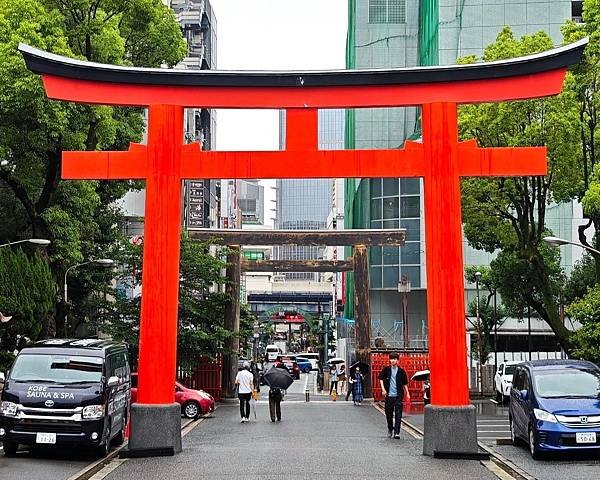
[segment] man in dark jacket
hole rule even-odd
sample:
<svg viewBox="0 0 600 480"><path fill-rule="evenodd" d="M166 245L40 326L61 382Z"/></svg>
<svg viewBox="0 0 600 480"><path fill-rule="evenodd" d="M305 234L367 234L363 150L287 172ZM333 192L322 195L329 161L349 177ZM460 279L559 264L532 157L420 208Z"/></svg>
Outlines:
<svg viewBox="0 0 600 480"><path fill-rule="evenodd" d="M382 393L385 397L385 411L388 429L388 437L400 438L400 431L402 415L403 401L405 396L410 401L410 395L408 389L408 381L406 372L398 365L398 355L394 353L389 355L390 365L385 367L381 372L379 377Z"/></svg>

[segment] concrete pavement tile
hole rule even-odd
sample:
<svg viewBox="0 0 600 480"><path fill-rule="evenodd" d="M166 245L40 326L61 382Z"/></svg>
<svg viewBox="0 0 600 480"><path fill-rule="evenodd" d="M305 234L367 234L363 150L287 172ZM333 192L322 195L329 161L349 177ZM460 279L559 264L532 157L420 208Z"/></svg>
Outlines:
<svg viewBox="0 0 600 480"><path fill-rule="evenodd" d="M282 403L282 422L270 422L266 404L258 404L258 420L243 424L239 424L239 413L236 406L222 407L184 438L184 452L176 456L146 459L132 459L123 464L108 476L108 480L136 479L143 480L195 480L199 478L222 479L238 478L309 479L332 476L357 479L378 477L415 480L426 479L492 479L496 477L477 461L433 459L422 455L422 442L403 432L401 439L388 439L384 416L370 406L355 407L350 403Z"/></svg>

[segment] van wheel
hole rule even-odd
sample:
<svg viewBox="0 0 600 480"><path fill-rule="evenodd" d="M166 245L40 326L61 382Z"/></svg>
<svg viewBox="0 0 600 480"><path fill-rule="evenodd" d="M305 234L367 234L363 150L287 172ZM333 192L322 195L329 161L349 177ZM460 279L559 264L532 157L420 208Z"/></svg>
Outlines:
<svg viewBox="0 0 600 480"><path fill-rule="evenodd" d="M96 454L99 458L105 458L108 454L110 450L110 433L109 433L105 436L103 444L97 446L95 450Z"/></svg>
<svg viewBox="0 0 600 480"><path fill-rule="evenodd" d="M184 416L189 419L195 419L199 416L201 412L200 407L198 403L194 401L189 401L184 404L183 409Z"/></svg>
<svg viewBox="0 0 600 480"><path fill-rule="evenodd" d="M18 449L19 444L11 441L5 440L3 442L3 448L5 456L11 456L15 455Z"/></svg>
<svg viewBox="0 0 600 480"><path fill-rule="evenodd" d="M125 441L125 436L127 423L125 419L122 423L122 426L118 434L114 437L113 441L116 446L121 446Z"/></svg>

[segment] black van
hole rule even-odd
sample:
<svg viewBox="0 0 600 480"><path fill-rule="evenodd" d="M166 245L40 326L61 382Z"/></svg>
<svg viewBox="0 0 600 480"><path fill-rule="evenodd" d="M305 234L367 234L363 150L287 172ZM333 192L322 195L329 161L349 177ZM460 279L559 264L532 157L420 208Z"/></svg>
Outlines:
<svg viewBox="0 0 600 480"><path fill-rule="evenodd" d="M95 339L52 339L42 341L23 349L17 357L7 377L0 399L0 437L6 455L14 454L20 444L33 445L73 445L94 447L103 456L107 455L112 439L118 444L123 443L130 404L131 392L130 369L126 345L119 343Z"/></svg>

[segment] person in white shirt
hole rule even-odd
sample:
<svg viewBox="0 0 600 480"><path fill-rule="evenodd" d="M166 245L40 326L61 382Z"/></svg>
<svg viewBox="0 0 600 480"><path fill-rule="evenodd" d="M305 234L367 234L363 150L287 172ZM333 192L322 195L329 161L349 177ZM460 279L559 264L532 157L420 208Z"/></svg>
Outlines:
<svg viewBox="0 0 600 480"><path fill-rule="evenodd" d="M234 383L238 386L238 396L240 403L240 407L241 423L248 422L250 414L250 401L253 390L253 375L250 371L250 364L246 361L243 365L243 369L238 372Z"/></svg>

